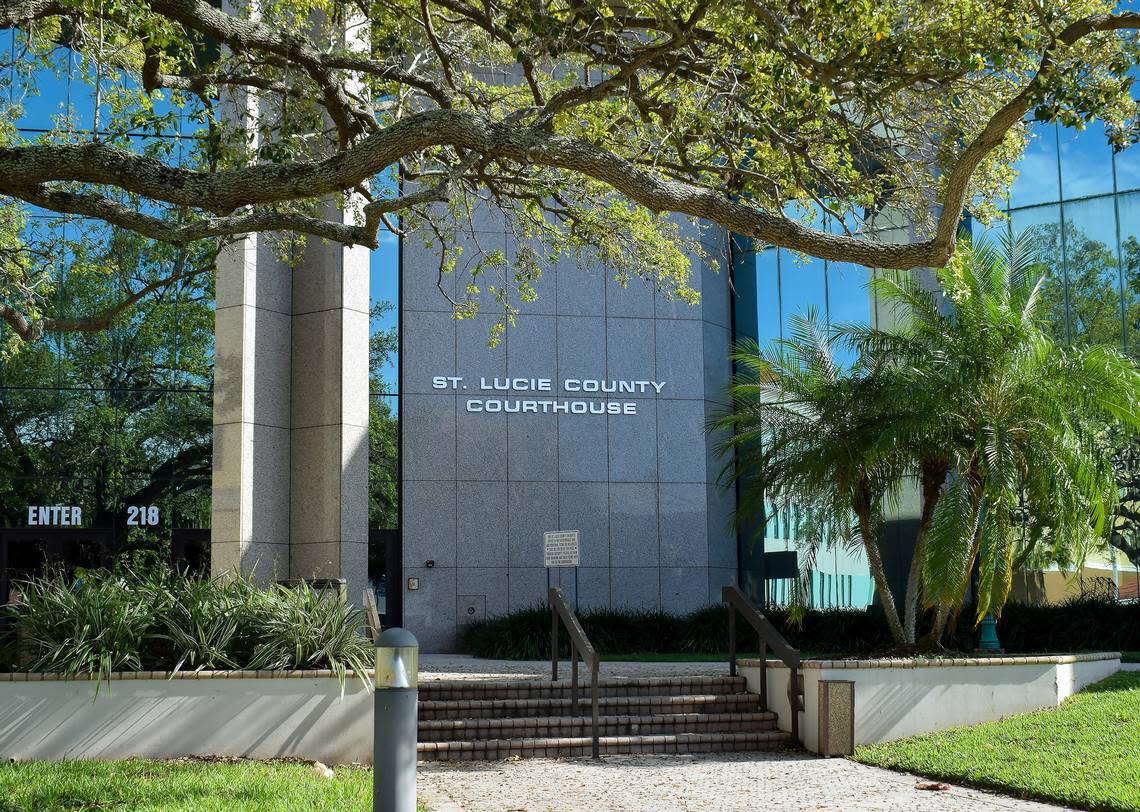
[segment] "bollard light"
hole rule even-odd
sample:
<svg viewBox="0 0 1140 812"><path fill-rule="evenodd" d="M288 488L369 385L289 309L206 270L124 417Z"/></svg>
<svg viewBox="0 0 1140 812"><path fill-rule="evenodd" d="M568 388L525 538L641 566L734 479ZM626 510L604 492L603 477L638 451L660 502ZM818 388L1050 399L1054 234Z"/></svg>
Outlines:
<svg viewBox="0 0 1140 812"><path fill-rule="evenodd" d="M416 812L416 790L418 679L419 646L415 637L405 629L391 628L381 632L376 641L374 741L374 812Z"/></svg>

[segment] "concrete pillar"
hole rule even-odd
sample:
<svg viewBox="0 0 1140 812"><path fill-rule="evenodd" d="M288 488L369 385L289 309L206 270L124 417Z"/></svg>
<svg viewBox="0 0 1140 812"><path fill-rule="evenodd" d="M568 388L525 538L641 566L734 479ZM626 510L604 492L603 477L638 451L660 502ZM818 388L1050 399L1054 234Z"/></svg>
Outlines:
<svg viewBox="0 0 1140 812"><path fill-rule="evenodd" d="M369 251L364 248L347 248L311 239L295 263L283 262L264 236L250 236L230 249L219 259L216 318L212 562L214 572L237 568L265 579L342 577L349 580L349 597L357 601L367 578L367 477Z"/></svg>
<svg viewBox="0 0 1140 812"><path fill-rule="evenodd" d="M216 283L214 413L212 492L212 568L215 573L237 568L263 579L287 578L290 573L290 460L291 438L290 389L292 311L289 273L262 236L252 235L229 247L219 256Z"/></svg>
<svg viewBox="0 0 1140 812"><path fill-rule="evenodd" d="M348 247L310 239L292 277L292 341L290 578L343 577L349 580L349 598L358 602L367 577L368 452L369 382L368 375L369 271L370 251L364 247ZM325 216L334 217L338 214L331 205Z"/></svg>

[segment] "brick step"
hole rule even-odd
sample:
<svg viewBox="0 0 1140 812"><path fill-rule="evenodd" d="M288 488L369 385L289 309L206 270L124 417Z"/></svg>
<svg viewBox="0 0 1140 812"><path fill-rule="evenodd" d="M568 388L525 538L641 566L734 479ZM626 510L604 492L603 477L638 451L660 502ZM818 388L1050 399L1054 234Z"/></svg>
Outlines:
<svg viewBox="0 0 1140 812"><path fill-rule="evenodd" d="M571 685L569 678L554 682L547 680L508 680L480 681L473 680L421 681L419 691L420 701L564 698L570 697ZM743 677L715 676L664 677L627 679L615 678L599 680L599 696L652 696L694 694L731 694L743 692L746 686ZM589 688L589 675L583 670L579 676L579 690L583 691Z"/></svg>
<svg viewBox="0 0 1140 812"><path fill-rule="evenodd" d="M677 714L682 713L749 713L759 711L759 697L754 694L688 694L673 696L603 697L599 698L599 714L604 716ZM542 699L519 699L419 701L419 720L424 721L470 719L570 716L572 704L570 698L546 698ZM579 698L579 711L581 715L589 715L592 709L587 691Z"/></svg>
<svg viewBox="0 0 1140 812"><path fill-rule="evenodd" d="M781 749L792 745L790 735L782 730L732 733L692 733L599 737L600 755L631 754L671 754L709 752L737 752ZM513 757L543 757L550 758L587 757L591 755L591 739L587 737L551 737L468 741L422 742L417 745L419 760L426 761L492 760Z"/></svg>
<svg viewBox="0 0 1140 812"><path fill-rule="evenodd" d="M591 722L589 716L579 717L543 717L488 719L450 719L419 722L419 742L429 742L591 736ZM717 714L689 713L646 715L603 716L599 718L599 735L604 736L619 736L661 734L735 732L753 732L776 729L776 714L769 712Z"/></svg>

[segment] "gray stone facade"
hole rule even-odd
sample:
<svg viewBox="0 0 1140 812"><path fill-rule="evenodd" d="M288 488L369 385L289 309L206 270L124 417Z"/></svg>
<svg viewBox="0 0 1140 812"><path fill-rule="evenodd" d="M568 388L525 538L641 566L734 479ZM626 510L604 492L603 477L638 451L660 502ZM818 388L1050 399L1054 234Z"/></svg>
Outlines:
<svg viewBox="0 0 1140 812"><path fill-rule="evenodd" d="M515 324L496 348L486 346L495 317L489 307L471 320L455 321L449 302L437 287L439 251L416 238L404 241L401 275L401 390L403 583L388 586L403 589L403 621L428 651L454 650L460 626L468 620L532 606L545 599L549 572L543 567L543 531L580 530L581 568L550 571L549 578L581 607L628 607L683 612L718 601L720 586L736 582L737 536L729 524L735 495L716 484L722 463L704 426L709 415L720 408L730 371L731 317L724 232L711 232L702 237L709 255L721 258L716 268L694 259L693 283L703 295L699 306L664 300L638 279L623 289L600 268L582 269L569 263L547 270L537 284L538 300L523 306ZM657 381L662 390L601 397L635 404L635 414L601 414L472 412L469 399L581 401L599 403L599 397L562 391L565 380ZM481 380L513 378L550 379L553 392L480 391ZM476 235L482 249L516 255L512 237L490 229ZM462 285L462 265L444 285ZM462 378L442 389L434 378Z"/></svg>

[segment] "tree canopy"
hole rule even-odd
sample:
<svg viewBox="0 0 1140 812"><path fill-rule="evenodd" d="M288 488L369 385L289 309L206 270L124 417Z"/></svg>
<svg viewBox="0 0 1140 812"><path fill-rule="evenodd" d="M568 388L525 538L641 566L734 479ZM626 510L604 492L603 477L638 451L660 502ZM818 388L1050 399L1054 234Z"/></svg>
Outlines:
<svg viewBox="0 0 1140 812"><path fill-rule="evenodd" d="M375 246L379 228L431 234L450 247L481 207L529 248L514 258L509 283L527 295L543 260L588 250L622 278L642 274L668 295L696 299L686 280L694 244L673 215L702 219L756 240L828 259L896 269L943 265L953 251L962 210L989 217L1024 143L1026 115L1076 125L1100 116L1118 147L1138 140L1131 77L1140 13L1116 12L1108 0L589 0L268 0L212 5L204 0L1 0L0 25L17 33L3 73L10 108L0 127L0 196L49 211L98 220L181 249L261 231ZM6 213L0 236L0 317L26 341L52 331L95 329L118 311L88 321L54 315L14 213ZM59 115L47 133L31 134L16 127L44 72L71 70L92 88L90 110ZM904 220L913 231L907 242L875 238L876 228ZM479 294L481 272L506 260L494 254L475 264L469 294ZM54 56L70 48L77 60L63 69ZM455 251L445 249L440 272L451 269ZM177 150L155 135L178 132ZM187 271L171 267L154 285Z"/></svg>

